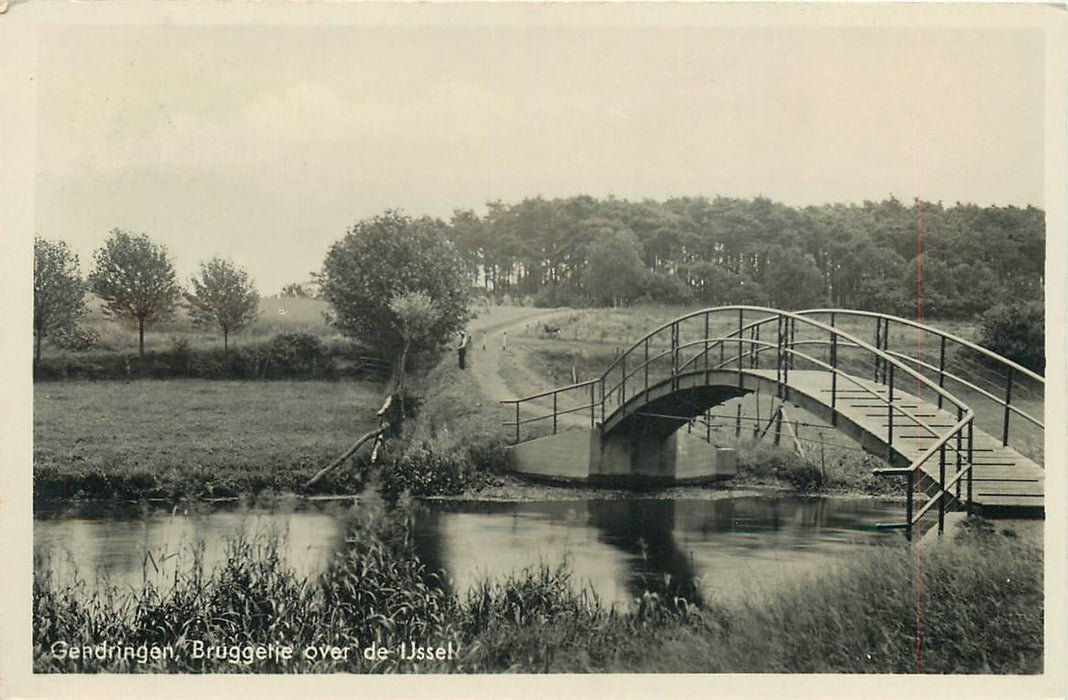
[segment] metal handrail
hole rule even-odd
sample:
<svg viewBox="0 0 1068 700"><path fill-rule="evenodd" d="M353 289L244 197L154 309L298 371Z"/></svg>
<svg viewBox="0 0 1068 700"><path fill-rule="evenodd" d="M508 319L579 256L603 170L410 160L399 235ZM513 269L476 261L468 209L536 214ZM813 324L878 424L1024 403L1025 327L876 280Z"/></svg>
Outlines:
<svg viewBox="0 0 1068 700"><path fill-rule="evenodd" d="M829 364L805 354L793 350L789 348L783 348L783 351L819 365L842 377L878 400L887 404L888 408L896 410L903 416L914 422L917 426L926 430L934 436L940 435L939 433L908 411L899 405L893 404L888 396L883 396L863 384L854 376ZM766 341L751 339L717 338L712 341L729 340L733 342L754 344L769 347L777 347L777 345ZM620 408L611 415L613 416L620 411L624 411L626 401L626 397L622 397ZM700 344L704 341L693 341L679 347L686 347ZM658 381L662 382L684 375L677 372L675 375ZM648 393L650 386L632 396L631 401L641 393ZM609 393L614 393L617 388L623 385L622 381L615 385ZM695 374L702 373L706 370L695 370L685 374ZM967 409L966 405L958 408ZM747 373L743 369L741 373ZM652 363L653 358L649 358Z"/></svg>
<svg viewBox="0 0 1068 700"><path fill-rule="evenodd" d="M978 393L1008 409L1037 426L1044 429L1044 423L1036 418L978 386L955 374L942 370L941 374L949 378ZM896 351L886 350L887 353L893 355L904 358L915 364L918 364L938 372L938 368L930 364Z"/></svg>
<svg viewBox="0 0 1068 700"><path fill-rule="evenodd" d="M571 390L590 385L599 383L599 378L592 379L557 388L515 399L502 399L498 403L507 404L511 404L520 403L561 393Z"/></svg>
<svg viewBox="0 0 1068 700"><path fill-rule="evenodd" d="M1019 408L962 377L954 373L898 351L886 349L882 351L914 365L919 365L954 381L978 393L1030 422L1040 428L1044 429L1044 422ZM809 339L792 342L791 346L812 345L832 346L833 342L820 339ZM692 363L696 363L703 353L687 360L685 364L679 367L680 372ZM839 343L838 348L855 348L864 349L851 343ZM725 366L730 363L736 361L737 355L727 360L721 361L717 367ZM715 339L716 342L731 339L738 331L733 331L729 336Z"/></svg>
<svg viewBox="0 0 1068 700"><path fill-rule="evenodd" d="M848 340L865 350L884 359L926 385L936 393L951 401L957 407L968 408L965 404L950 393L896 358L886 355L886 351L874 347L847 332L833 326L802 316L797 313L754 306L736 305L737 306L718 307L692 312L661 326L638 341L612 363L602 375L603 382L615 366L648 339L665 329L701 315L722 312L750 310L772 314L769 318L763 319L756 325L767 323L776 318L790 318L802 321L812 326Z"/></svg>
<svg viewBox="0 0 1068 700"><path fill-rule="evenodd" d="M1044 377L1018 364L1011 360L977 344L945 331L908 319L884 313L859 310L843 309L817 308L819 309L806 309L795 313L802 315L822 313L831 313L886 319L928 332L953 341L997 361L1045 385Z"/></svg>

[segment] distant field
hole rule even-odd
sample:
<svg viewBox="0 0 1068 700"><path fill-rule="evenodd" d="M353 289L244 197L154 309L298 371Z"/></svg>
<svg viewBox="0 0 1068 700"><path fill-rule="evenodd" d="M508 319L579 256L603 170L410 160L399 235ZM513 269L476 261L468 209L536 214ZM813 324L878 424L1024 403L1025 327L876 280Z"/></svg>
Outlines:
<svg viewBox="0 0 1068 700"><path fill-rule="evenodd" d="M345 382L251 382L186 380L160 381L145 380L128 382L44 382L34 385L34 473L36 494L52 497L80 495L87 496L226 496L269 489L293 491L373 425L382 396L380 385ZM350 478L337 487L353 487Z"/></svg>
<svg viewBox="0 0 1068 700"><path fill-rule="evenodd" d="M309 332L324 339L340 335L327 323L326 316L331 310L329 303L319 299L268 297L260 300L260 317L248 327L230 336L231 348L250 342L257 342L281 332L290 331ZM179 339L188 341L192 350L222 348L224 338L217 328L202 328L194 325L184 310L178 310L172 320L152 325L146 329L145 340L146 351L170 351ZM109 318L104 314L102 302L94 297L88 304L89 310L84 323L100 337L99 349L123 352L136 352L138 348L138 335L136 325L131 321ZM63 352L45 340L43 355Z"/></svg>

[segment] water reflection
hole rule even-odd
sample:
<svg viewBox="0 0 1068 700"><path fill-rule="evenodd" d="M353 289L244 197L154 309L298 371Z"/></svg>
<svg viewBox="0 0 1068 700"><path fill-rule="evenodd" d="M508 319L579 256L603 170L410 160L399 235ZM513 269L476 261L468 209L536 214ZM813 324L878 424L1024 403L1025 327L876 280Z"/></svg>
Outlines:
<svg viewBox="0 0 1068 700"><path fill-rule="evenodd" d="M676 501L666 500L618 500L592 501L588 503L589 521L599 532L598 539L626 553L629 566L624 574L626 585L631 597L638 597L646 590L670 597L682 597L695 602L699 596L693 560L675 540ZM715 512L715 501L707 504Z"/></svg>
<svg viewBox="0 0 1068 700"><path fill-rule="evenodd" d="M737 498L714 500L630 498L530 503L480 502L427 503L416 511L413 536L419 556L430 570L444 570L448 584L462 595L484 576L500 578L531 566L569 564L575 589L592 589L602 601L628 606L645 591L691 599L759 595L803 574L819 573L835 560L892 535L875 532L873 523L892 518L898 509L864 499L781 498ZM260 511L225 506L198 513L159 512L85 513L58 517L42 514L35 523L35 554L60 582L71 581L76 574L91 583L100 575L134 590L148 583L164 587L193 559L192 552L202 545L204 565L210 570L225 562L228 541L238 536L253 540L280 539L282 559L303 576L314 576L325 569L332 555L343 547L350 505L303 502L286 510Z"/></svg>

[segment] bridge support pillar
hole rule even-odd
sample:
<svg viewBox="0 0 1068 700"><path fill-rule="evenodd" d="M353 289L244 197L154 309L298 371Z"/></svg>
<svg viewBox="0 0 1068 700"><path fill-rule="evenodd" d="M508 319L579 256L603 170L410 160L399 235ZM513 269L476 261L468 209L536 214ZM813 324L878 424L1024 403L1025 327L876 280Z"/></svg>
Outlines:
<svg viewBox="0 0 1068 700"><path fill-rule="evenodd" d="M603 441L596 429L567 431L522 443L508 449L510 466L516 473L541 479L611 485L669 484L727 479L737 474L734 449L716 447L681 430L665 438L653 436L611 436Z"/></svg>
<svg viewBox="0 0 1068 700"><path fill-rule="evenodd" d="M666 437L654 435L615 435L591 441L590 466L590 479L610 481L622 478L632 478L638 481L662 482L669 483L730 478L736 474L736 461L733 449L719 448L680 429Z"/></svg>

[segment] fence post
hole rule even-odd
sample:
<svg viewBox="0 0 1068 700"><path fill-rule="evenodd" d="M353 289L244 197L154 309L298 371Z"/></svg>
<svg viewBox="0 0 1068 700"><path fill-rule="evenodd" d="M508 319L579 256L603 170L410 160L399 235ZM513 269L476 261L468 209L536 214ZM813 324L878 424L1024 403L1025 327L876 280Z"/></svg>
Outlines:
<svg viewBox="0 0 1068 700"><path fill-rule="evenodd" d="M739 384L741 386L740 377L743 366L743 343L744 309L739 308L738 313L738 341L737 345L738 351L737 363L739 375Z"/></svg>
<svg viewBox="0 0 1068 700"><path fill-rule="evenodd" d="M875 346L877 350L881 347L881 341L880 343L882 322L881 317L876 316ZM880 382L881 355L877 352L875 356L875 365L874 382Z"/></svg>
<svg viewBox="0 0 1068 700"><path fill-rule="evenodd" d="M911 474L906 475L907 481L906 523L906 536L907 540L911 541L913 536L912 530L913 526L914 494L914 482Z"/></svg>
<svg viewBox="0 0 1068 700"><path fill-rule="evenodd" d="M832 368L831 377L832 388L831 405L832 412L831 417L831 422L832 426L837 426L836 394L837 386L837 378L838 374L837 369L838 350L837 339L837 333L832 330L831 335L830 362ZM833 329L835 322L835 313L831 311L830 324Z"/></svg>
<svg viewBox="0 0 1068 700"><path fill-rule="evenodd" d="M605 378L606 377L602 376L599 383L600 389L601 422L603 427L605 420Z"/></svg>
<svg viewBox="0 0 1068 700"><path fill-rule="evenodd" d="M777 318L777 333L776 374L778 398L783 400L783 378L782 373L784 349L784 340L783 317L780 313Z"/></svg>
<svg viewBox="0 0 1068 700"><path fill-rule="evenodd" d="M939 499L938 524L938 534L942 535L944 531L945 505L945 489L944 491L946 462L945 455L945 442L940 447L939 482L939 487L941 492L938 497Z"/></svg>
<svg viewBox="0 0 1068 700"><path fill-rule="evenodd" d="M557 427L558 405L558 393L554 391L553 394L553 435L557 434Z"/></svg>
<svg viewBox="0 0 1068 700"><path fill-rule="evenodd" d="M894 413L893 409L894 389L894 365L890 364L889 369L888 400L888 453L887 455L888 461L892 462L893 449L892 451L893 441Z"/></svg>
<svg viewBox="0 0 1068 700"><path fill-rule="evenodd" d="M940 389L944 388L944 376L945 360L946 340L946 336L941 336L940 348L938 385ZM939 393L937 399L937 405L940 410L943 405L943 397L941 393Z"/></svg>
<svg viewBox="0 0 1068 700"><path fill-rule="evenodd" d="M961 471L962 465L963 433L963 426L957 430L956 437L956 470L955 477ZM956 498L959 503L961 496L961 483L958 478L956 485ZM959 423L963 417L963 408L958 406L957 411L957 422Z"/></svg>
<svg viewBox="0 0 1068 700"><path fill-rule="evenodd" d="M644 389L647 396L649 387L649 339L647 336L644 342Z"/></svg>
<svg viewBox="0 0 1068 700"><path fill-rule="evenodd" d="M707 374L709 366L709 346L708 341L710 332L709 327L709 320L710 313L706 311L704 315L704 345L703 343L704 351L704 370L706 374L706 382L707 380ZM721 354L723 350L723 345L721 342Z"/></svg>
<svg viewBox="0 0 1068 700"><path fill-rule="evenodd" d="M789 345L791 351L794 349L796 342L796 318L790 317L789 322L790 322ZM788 369L793 368L795 361L794 353L790 352L787 357Z"/></svg>
<svg viewBox="0 0 1068 700"><path fill-rule="evenodd" d="M759 355L760 347L759 343L760 339L760 332L761 324L756 324L753 329L753 338L756 342L750 347L750 367L756 369L759 365Z"/></svg>
<svg viewBox="0 0 1068 700"><path fill-rule="evenodd" d="M516 412L516 443L518 444L520 441L520 413L519 402L517 401L515 402Z"/></svg>
<svg viewBox="0 0 1068 700"><path fill-rule="evenodd" d="M626 353L622 356L621 367L621 382L620 393L621 397L620 402L620 408L621 416L625 416L626 392L626 384L627 374L626 363L627 355Z"/></svg>
<svg viewBox="0 0 1068 700"><path fill-rule="evenodd" d="M1002 442L1003 446L1007 446L1009 437L1010 408L1013 384L1014 371L1011 366L1008 371L1008 375L1006 384L1005 399L1005 404L1003 422L1003 427Z"/></svg>
<svg viewBox="0 0 1068 700"><path fill-rule="evenodd" d="M788 399L789 395L788 386L788 374L793 362L792 343L790 336L793 327L794 319L786 317L784 324L784 339L786 343L783 349L783 393L782 397L784 401Z"/></svg>
<svg viewBox="0 0 1068 700"><path fill-rule="evenodd" d="M677 389L677 379L679 344L679 338L678 323L676 322L671 325L671 353L672 361L671 372L671 384L672 390Z"/></svg>
<svg viewBox="0 0 1068 700"><path fill-rule="evenodd" d="M595 412L595 390L594 388L595 384L591 382L589 386L590 388L590 424L591 430L596 427Z"/></svg>
<svg viewBox="0 0 1068 700"><path fill-rule="evenodd" d="M973 431L974 417L968 422L967 451L968 474L967 479L967 495L968 501L967 512L969 516L972 515L973 485L974 466L973 461Z"/></svg>

